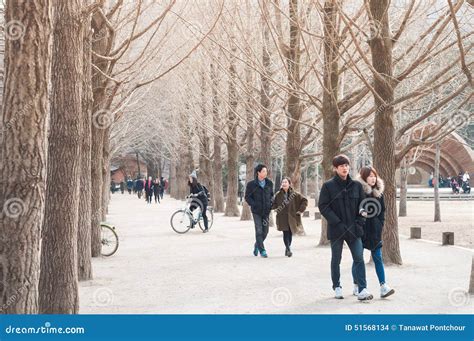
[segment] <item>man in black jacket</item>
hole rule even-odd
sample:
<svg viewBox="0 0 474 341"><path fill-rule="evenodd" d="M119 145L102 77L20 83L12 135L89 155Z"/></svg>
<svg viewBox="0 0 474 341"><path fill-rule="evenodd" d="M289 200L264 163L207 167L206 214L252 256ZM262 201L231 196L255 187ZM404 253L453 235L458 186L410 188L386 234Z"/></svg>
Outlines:
<svg viewBox="0 0 474 341"><path fill-rule="evenodd" d="M369 300L374 297L366 290L366 281L365 266L363 256L363 246L361 238L364 233L363 227L365 222L363 215L362 203L365 198L365 194L360 183L351 179L349 175L349 160L347 156L341 154L336 156L333 160L333 165L336 175L331 179L323 184L320 194L318 207L321 213L327 221L327 236L331 243L331 251L332 255L331 264L331 275L336 298L341 299L343 298L340 282L340 264L342 255L343 243L346 242L350 249L355 266L357 281L359 289L358 300Z"/></svg>
<svg viewBox="0 0 474 341"><path fill-rule="evenodd" d="M254 250L253 252L254 256L258 256L258 252L264 258L268 258L264 245L264 241L268 235L269 227L269 216L271 211L273 195L273 182L267 178L267 169L265 165L259 164L256 168L256 177L254 180L247 182L245 193L245 199L251 209L255 225L256 241L254 245Z"/></svg>
<svg viewBox="0 0 474 341"><path fill-rule="evenodd" d="M145 182L145 186L144 186L146 197L147 203L151 204L152 203L153 193L154 193L153 190L154 185L153 183L152 176L149 176L147 181Z"/></svg>

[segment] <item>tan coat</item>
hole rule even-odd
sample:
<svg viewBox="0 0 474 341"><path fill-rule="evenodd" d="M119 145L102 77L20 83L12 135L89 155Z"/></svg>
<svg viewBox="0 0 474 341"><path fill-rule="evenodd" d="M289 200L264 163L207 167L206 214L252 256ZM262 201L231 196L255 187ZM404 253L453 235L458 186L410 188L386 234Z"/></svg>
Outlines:
<svg viewBox="0 0 474 341"><path fill-rule="evenodd" d="M291 229L293 234L298 232L302 228L302 224L301 215L298 215L297 212L304 212L308 204L308 200L304 196L299 193L295 191L291 187L288 191L288 203L284 204L285 197L285 193L283 189L281 189L277 192L273 201L272 209L275 209L277 214L276 217L276 222L278 231L287 231Z"/></svg>

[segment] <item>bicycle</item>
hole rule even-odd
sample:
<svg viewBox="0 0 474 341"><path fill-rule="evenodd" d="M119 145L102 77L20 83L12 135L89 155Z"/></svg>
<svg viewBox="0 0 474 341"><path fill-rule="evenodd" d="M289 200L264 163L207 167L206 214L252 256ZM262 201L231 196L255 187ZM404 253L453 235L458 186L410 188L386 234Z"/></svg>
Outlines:
<svg viewBox="0 0 474 341"><path fill-rule="evenodd" d="M185 207L174 212L170 219L170 223L172 228L175 232L179 234L183 234L187 232L197 224L203 232L205 228L200 206L191 212L190 205L194 197L190 196L186 196L186 202ZM213 207L207 207L208 226L208 230L210 230L213 224Z"/></svg>
<svg viewBox="0 0 474 341"><path fill-rule="evenodd" d="M101 245L102 243L101 251L101 255L107 257L112 256L117 251L119 244L119 240L118 235L115 230L115 226L102 221L100 225L101 229Z"/></svg>

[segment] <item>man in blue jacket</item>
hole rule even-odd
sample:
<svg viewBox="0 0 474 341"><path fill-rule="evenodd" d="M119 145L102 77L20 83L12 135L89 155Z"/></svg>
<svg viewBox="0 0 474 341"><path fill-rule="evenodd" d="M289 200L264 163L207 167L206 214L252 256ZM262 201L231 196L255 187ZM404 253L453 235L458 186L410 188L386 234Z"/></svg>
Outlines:
<svg viewBox="0 0 474 341"><path fill-rule="evenodd" d="M258 256L258 252L264 258L268 257L264 246L264 242L268 234L269 228L269 216L271 211L273 195L273 184L271 180L267 178L267 166L260 164L255 168L256 174L255 179L247 183L245 193L245 199L251 209L255 226L256 241L254 245L254 250L253 252L254 256Z"/></svg>
<svg viewBox="0 0 474 341"><path fill-rule="evenodd" d="M318 206L321 213L327 221L327 236L331 243L331 251L332 255L331 264L331 275L336 298L343 299L342 288L340 284L340 265L344 241L348 245L351 252L355 267L355 273L359 289L358 300L370 300L374 297L367 290L365 267L363 256L363 244L361 238L365 232L363 228L365 223L364 212L362 208L365 195L361 182L353 181L349 175L350 164L347 156L341 154L333 158L333 165L336 175L323 185L320 193Z"/></svg>

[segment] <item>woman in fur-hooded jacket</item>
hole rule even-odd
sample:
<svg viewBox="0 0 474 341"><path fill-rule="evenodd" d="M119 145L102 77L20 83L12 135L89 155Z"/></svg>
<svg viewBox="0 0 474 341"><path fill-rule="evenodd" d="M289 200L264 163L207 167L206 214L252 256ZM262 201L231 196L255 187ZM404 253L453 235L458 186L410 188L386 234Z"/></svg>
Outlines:
<svg viewBox="0 0 474 341"><path fill-rule="evenodd" d="M395 290L386 284L385 272L382 254L382 236L385 220L385 208L383 192L384 192L384 182L378 175L376 171L373 167L366 166L361 169L357 180L361 183L367 198L362 203L362 208L366 211L361 214L366 217L362 241L365 249L370 249L375 268L380 285L380 294L381 298L385 298L395 293ZM355 280L355 266L353 264L354 294L358 293L358 286Z"/></svg>
<svg viewBox="0 0 474 341"><path fill-rule="evenodd" d="M363 207L367 214L364 230L364 235L362 238L364 248L368 249L372 251L382 246L382 235L385 219L385 208L383 192L384 192L384 181L380 178L372 167L363 167L360 172L356 180L360 182L366 195L366 198L363 202Z"/></svg>

